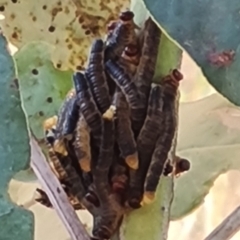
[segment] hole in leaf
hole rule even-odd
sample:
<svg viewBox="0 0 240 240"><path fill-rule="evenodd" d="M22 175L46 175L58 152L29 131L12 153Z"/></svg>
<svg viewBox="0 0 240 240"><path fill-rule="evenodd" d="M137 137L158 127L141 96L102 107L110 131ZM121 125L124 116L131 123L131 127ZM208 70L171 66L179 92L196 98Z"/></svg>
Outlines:
<svg viewBox="0 0 240 240"><path fill-rule="evenodd" d="M45 100L49 103L52 103L53 100L52 97L49 97Z"/></svg>
<svg viewBox="0 0 240 240"><path fill-rule="evenodd" d="M32 74L37 75L38 74L38 70L37 69L33 69L32 72Z"/></svg>
<svg viewBox="0 0 240 240"><path fill-rule="evenodd" d="M39 116L44 116L44 115L43 111L40 111L38 112Z"/></svg>

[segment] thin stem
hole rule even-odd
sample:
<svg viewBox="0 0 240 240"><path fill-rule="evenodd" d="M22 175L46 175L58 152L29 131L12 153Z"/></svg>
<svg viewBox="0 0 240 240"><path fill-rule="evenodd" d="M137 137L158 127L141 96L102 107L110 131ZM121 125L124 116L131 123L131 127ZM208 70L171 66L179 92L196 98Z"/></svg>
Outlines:
<svg viewBox="0 0 240 240"><path fill-rule="evenodd" d="M236 234L240 229L240 206L239 206L224 220L223 220L221 224L212 231L204 240L228 240L232 238L232 236Z"/></svg>
<svg viewBox="0 0 240 240"><path fill-rule="evenodd" d="M53 173L50 168L39 146L34 138L32 136L31 141L31 166L37 177L47 194L53 206L66 228L70 235L72 240L91 240L84 226L80 221L72 206L70 204L68 199L57 178Z"/></svg>

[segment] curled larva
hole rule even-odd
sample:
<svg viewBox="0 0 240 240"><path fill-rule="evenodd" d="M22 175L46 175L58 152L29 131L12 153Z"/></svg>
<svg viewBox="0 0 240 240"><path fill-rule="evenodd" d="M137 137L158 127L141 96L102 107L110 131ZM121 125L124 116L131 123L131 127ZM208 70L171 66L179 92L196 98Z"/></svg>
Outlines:
<svg viewBox="0 0 240 240"><path fill-rule="evenodd" d="M130 112L125 96L119 88L117 88L115 93L113 97L113 103L115 107L116 105L116 138L121 155L125 160L125 161L130 168L137 169L138 167L138 155L137 151L136 142L134 138L134 135L131 127Z"/></svg>
<svg viewBox="0 0 240 240"><path fill-rule="evenodd" d="M105 55L106 59L114 59L120 57L126 45L130 43L135 43L137 40L137 36L134 29L138 28L136 24L135 24L133 20L134 16L133 12L129 11L123 11L119 16L119 20L117 21L111 22L108 26L108 33L109 31L106 41L106 46Z"/></svg>
<svg viewBox="0 0 240 240"><path fill-rule="evenodd" d="M163 113L162 90L162 86L153 83L150 94L148 105L147 115L142 128L138 136L137 141L137 146L139 157L139 168L134 171L130 171L130 181L128 203L130 207L135 208L140 207L140 203L142 199L142 195L143 191L142 187L144 184L144 180L149 166L151 162L151 158L154 151L156 142L161 132L161 128L163 120Z"/></svg>
<svg viewBox="0 0 240 240"><path fill-rule="evenodd" d="M83 171L88 172L91 170L90 163L91 165L91 158L90 139L90 130L83 116L80 114L79 118L75 132L75 136L74 143L73 142L75 152L80 166Z"/></svg>
<svg viewBox="0 0 240 240"><path fill-rule="evenodd" d="M87 123L89 127L93 137L95 138L98 143L96 144L100 144L101 135L102 129L102 118L101 114L98 109L93 98L90 90L85 77L83 73L79 72L78 72L74 74L73 79L75 87L77 93L77 97L80 110L80 111Z"/></svg>
<svg viewBox="0 0 240 240"><path fill-rule="evenodd" d="M90 54L86 71L86 76L88 80L92 93L94 99L97 105L100 112L103 113L110 107L110 99L109 90L104 69L104 42L100 39L96 39L93 43L91 47Z"/></svg>

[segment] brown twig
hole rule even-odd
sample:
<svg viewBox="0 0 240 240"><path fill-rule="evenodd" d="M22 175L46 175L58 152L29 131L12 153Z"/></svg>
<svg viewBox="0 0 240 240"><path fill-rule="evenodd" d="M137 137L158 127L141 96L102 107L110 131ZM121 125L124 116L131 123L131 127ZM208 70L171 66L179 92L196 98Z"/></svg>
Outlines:
<svg viewBox="0 0 240 240"><path fill-rule="evenodd" d="M61 219L66 228L70 235L73 240L91 240L86 230L83 225L80 221L72 206L71 206L67 197L59 182L55 176L52 172L39 146L34 138L32 137L30 142L31 146L31 166L37 177L47 194L54 208Z"/></svg>
<svg viewBox="0 0 240 240"><path fill-rule="evenodd" d="M240 206L239 206L217 227L203 240L228 240L240 230Z"/></svg>

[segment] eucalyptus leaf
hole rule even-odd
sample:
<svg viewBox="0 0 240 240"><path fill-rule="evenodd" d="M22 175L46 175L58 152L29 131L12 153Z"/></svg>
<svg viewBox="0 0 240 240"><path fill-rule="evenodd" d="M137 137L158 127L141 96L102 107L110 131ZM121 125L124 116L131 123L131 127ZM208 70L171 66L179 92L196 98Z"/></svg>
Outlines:
<svg viewBox="0 0 240 240"><path fill-rule="evenodd" d="M21 99L18 86L18 81L16 77L14 62L8 51L6 38L1 33L0 38L0 81L1 85L0 90L0 101L1 105L0 112L0 132L1 136L0 141L0 227L0 239L5 240L21 239L28 240L33 240L33 214L13 204L8 195L8 184L11 179L18 171L26 169L29 163L30 156L29 135L25 114L21 105Z"/></svg>
<svg viewBox="0 0 240 240"><path fill-rule="evenodd" d="M240 16L239 12L240 6L240 2L236 0L229 1L221 0L214 0L210 1L206 0L199 1L183 0L178 1L160 0L143 0L147 8L155 19L160 25L181 47L185 49L201 68L204 74L210 83L218 91L236 105L240 105L240 83L239 79L240 71L239 67L240 55L239 41L240 37ZM231 51L236 54L231 54Z"/></svg>
<svg viewBox="0 0 240 240"><path fill-rule="evenodd" d="M39 139L44 138L42 126L44 120L57 114L60 107L67 93L72 87L72 71L61 71L54 68L50 58L50 53L52 48L49 44L42 42L31 42L19 50L15 55L16 62L18 70L21 92L23 99L23 103L26 110L29 121L30 127L34 135Z"/></svg>
<svg viewBox="0 0 240 240"><path fill-rule="evenodd" d="M53 46L51 56L54 66L61 70L67 70L71 69L82 68L87 58L88 50L93 38L103 37L106 32L106 26L109 21L118 17L119 11L124 10L129 6L129 0L108 1L108 0L91 1L69 0L41 0L35 1L29 0L19 1L12 1L0 0L1 12L5 17L0 23L2 28L9 40L16 46L20 48L33 41L45 41Z"/></svg>
<svg viewBox="0 0 240 240"><path fill-rule="evenodd" d="M177 154L191 161L191 168L187 173L175 180L175 185L174 198L171 211L171 219L175 220L183 217L188 214L201 204L212 186L216 178L221 174L231 169L240 170L240 163L239 159L240 153L240 129L239 125L240 117L240 109L218 94L214 94L201 100L189 103L184 103L180 105L179 139L178 142Z"/></svg>

